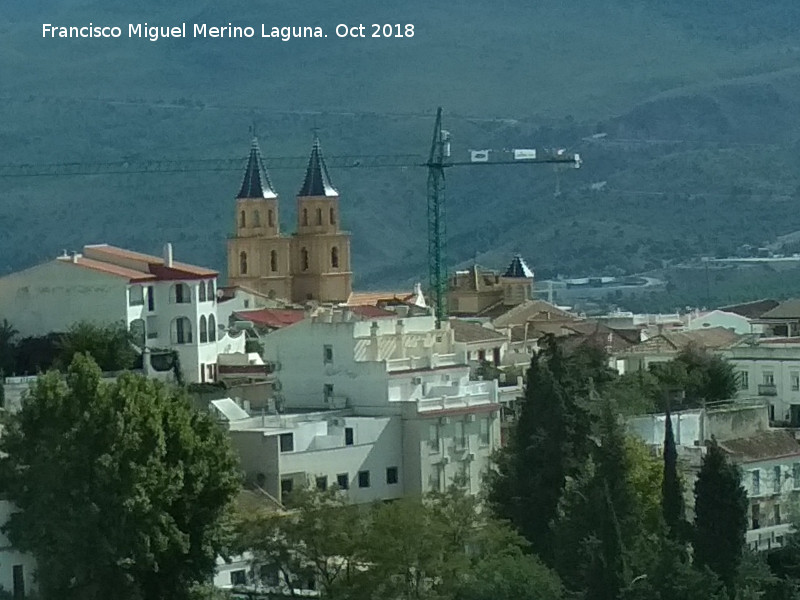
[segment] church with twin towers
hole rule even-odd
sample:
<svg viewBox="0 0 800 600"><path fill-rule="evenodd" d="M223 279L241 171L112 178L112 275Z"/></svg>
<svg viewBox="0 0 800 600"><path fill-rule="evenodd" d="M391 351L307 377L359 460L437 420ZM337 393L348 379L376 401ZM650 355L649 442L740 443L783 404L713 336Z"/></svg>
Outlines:
<svg viewBox="0 0 800 600"><path fill-rule="evenodd" d="M274 188L263 160L257 140L253 140L241 188L236 199L236 219L235 234L228 239L228 285L246 287L274 298L289 300L295 303L316 302L347 302L352 289L352 275L350 263L350 234L340 229L339 194L332 184L321 150L319 139L315 137L304 180L297 197L297 221L295 233L283 233L280 228L279 196Z"/></svg>

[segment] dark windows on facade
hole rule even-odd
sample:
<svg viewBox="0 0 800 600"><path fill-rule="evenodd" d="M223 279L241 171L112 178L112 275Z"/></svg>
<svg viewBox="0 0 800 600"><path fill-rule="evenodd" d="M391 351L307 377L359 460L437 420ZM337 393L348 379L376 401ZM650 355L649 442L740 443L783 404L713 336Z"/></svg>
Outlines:
<svg viewBox="0 0 800 600"><path fill-rule="evenodd" d="M309 268L309 256L308 251L305 247L301 249L301 257L300 255L301 262L301 269L306 272Z"/></svg>
<svg viewBox="0 0 800 600"><path fill-rule="evenodd" d="M347 473L337 474L337 486L342 490L349 490L349 477Z"/></svg>
<svg viewBox="0 0 800 600"><path fill-rule="evenodd" d="M317 490L323 491L327 490L328 484L328 480L327 476L317 476L315 482Z"/></svg>
<svg viewBox="0 0 800 600"><path fill-rule="evenodd" d="M334 268L339 268L339 257L338 248L334 246L331 250L331 267Z"/></svg>
<svg viewBox="0 0 800 600"><path fill-rule="evenodd" d="M358 482L359 488L370 488L370 472L367 470L363 471L358 471Z"/></svg>
<svg viewBox="0 0 800 600"><path fill-rule="evenodd" d="M208 342L208 335L207 320L205 316L201 315L199 323L199 339L200 343L204 343Z"/></svg>
<svg viewBox="0 0 800 600"><path fill-rule="evenodd" d="M246 214L244 210L243 209L240 213L240 228L245 228L246 226Z"/></svg>
<svg viewBox="0 0 800 600"><path fill-rule="evenodd" d="M394 466L395 467L388 467L386 470L386 484L391 485L397 484L399 479L398 476L398 467Z"/></svg>
<svg viewBox="0 0 800 600"><path fill-rule="evenodd" d="M354 445L354 429L351 427L346 427L345 430L345 444L346 446L350 446Z"/></svg>
<svg viewBox="0 0 800 600"><path fill-rule="evenodd" d="M302 212L302 225L307 227L308 223L308 211L305 207Z"/></svg>
<svg viewBox="0 0 800 600"><path fill-rule="evenodd" d="M317 207L316 212L316 223L319 227L323 224L322 219L322 209Z"/></svg>
<svg viewBox="0 0 800 600"><path fill-rule="evenodd" d="M248 270L247 257L247 253L244 251L240 252L239 262L240 262L239 266L240 274L242 275L246 275Z"/></svg>
<svg viewBox="0 0 800 600"><path fill-rule="evenodd" d="M335 226L336 222L336 214L335 210L332 206L329 211L330 213L330 224Z"/></svg>
<svg viewBox="0 0 800 600"><path fill-rule="evenodd" d="M273 250L270 253L270 270L275 273L278 269L278 260L277 251Z"/></svg>
<svg viewBox="0 0 800 600"><path fill-rule="evenodd" d="M216 330L216 322L214 314L208 316L208 342L215 342L217 337Z"/></svg>
<svg viewBox="0 0 800 600"><path fill-rule="evenodd" d="M294 449L294 442L292 433L283 433L285 434L280 434L279 439L280 452L284 453L287 452L292 452Z"/></svg>

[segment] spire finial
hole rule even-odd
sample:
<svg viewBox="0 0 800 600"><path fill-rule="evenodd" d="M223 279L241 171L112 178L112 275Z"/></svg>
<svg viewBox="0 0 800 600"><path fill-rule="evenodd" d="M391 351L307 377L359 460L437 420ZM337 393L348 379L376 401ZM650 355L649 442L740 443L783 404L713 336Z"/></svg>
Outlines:
<svg viewBox="0 0 800 600"><path fill-rule="evenodd" d="M250 129L253 136L250 151L243 181L237 198L277 198L277 193L275 192L262 158L259 144L255 132L255 122Z"/></svg>
<svg viewBox="0 0 800 600"><path fill-rule="evenodd" d="M314 127L314 138L305 179L302 187L298 195L302 197L319 196L325 196L329 197L338 196L338 193L332 185L322 153L320 141L317 133L317 129Z"/></svg>

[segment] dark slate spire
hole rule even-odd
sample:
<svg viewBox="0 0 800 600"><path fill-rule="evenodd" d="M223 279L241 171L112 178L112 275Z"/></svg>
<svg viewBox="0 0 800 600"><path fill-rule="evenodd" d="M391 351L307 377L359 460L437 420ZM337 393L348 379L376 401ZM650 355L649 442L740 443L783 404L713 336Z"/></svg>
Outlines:
<svg viewBox="0 0 800 600"><path fill-rule="evenodd" d="M276 198L277 196L264 164L261 154L257 139L254 137L252 143L249 157L244 177L240 191L237 198Z"/></svg>
<svg viewBox="0 0 800 600"><path fill-rule="evenodd" d="M516 254L503 276L507 278L533 278L535 273L530 269L520 255Z"/></svg>
<svg viewBox="0 0 800 600"><path fill-rule="evenodd" d="M312 150L307 169L305 180L301 189L298 195L302 197L317 196L338 196L337 190L332 186L328 172L322 154L319 139L315 136Z"/></svg>

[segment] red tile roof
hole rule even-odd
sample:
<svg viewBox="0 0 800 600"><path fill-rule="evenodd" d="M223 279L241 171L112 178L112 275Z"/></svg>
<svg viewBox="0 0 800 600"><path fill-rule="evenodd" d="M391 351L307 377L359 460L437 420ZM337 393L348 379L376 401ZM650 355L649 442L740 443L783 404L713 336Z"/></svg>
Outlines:
<svg viewBox="0 0 800 600"><path fill-rule="evenodd" d="M150 273L146 273L132 269L113 264L95 260L80 256L75 259L71 257L58 257L57 261L67 265L74 265L95 271L117 276L126 279L130 282L135 282L155 280L156 276Z"/></svg>
<svg viewBox="0 0 800 600"><path fill-rule="evenodd" d="M354 314L368 319L377 318L385 318L398 316L395 313L375 306L367 305L357 305L346 307Z"/></svg>
<svg viewBox="0 0 800 600"><path fill-rule="evenodd" d="M146 279L169 280L188 280L202 278L216 277L219 273L216 271L180 262L173 262L171 267L166 267L164 258L128 250L105 244L96 244L84 246L84 253L93 257L78 259L91 261L98 270L104 270L111 272L115 269L138 274L138 278L131 277L131 281ZM108 265L104 269L98 265ZM124 261L123 266L117 263ZM141 263L140 269L136 263Z"/></svg>
<svg viewBox="0 0 800 600"><path fill-rule="evenodd" d="M238 319L252 322L257 325L277 329L288 326L303 320L305 314L303 310L282 309L265 309L235 312L234 316Z"/></svg>

